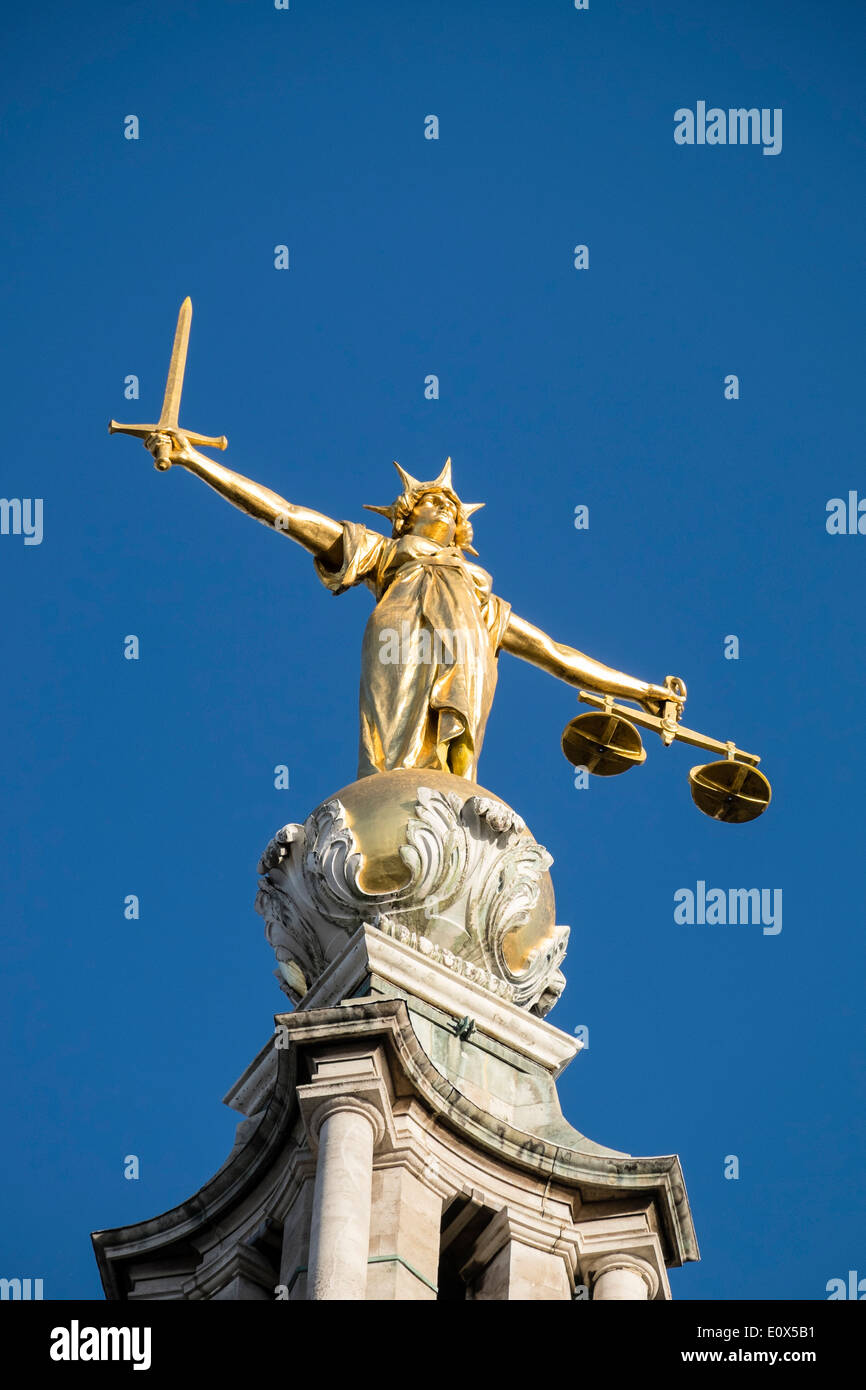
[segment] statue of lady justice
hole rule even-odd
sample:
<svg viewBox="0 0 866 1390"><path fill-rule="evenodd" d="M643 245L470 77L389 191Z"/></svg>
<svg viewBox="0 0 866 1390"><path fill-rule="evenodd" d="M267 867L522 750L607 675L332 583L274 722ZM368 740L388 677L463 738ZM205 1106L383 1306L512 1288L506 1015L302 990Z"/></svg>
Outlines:
<svg viewBox="0 0 866 1390"><path fill-rule="evenodd" d="M390 537L351 521L339 521L290 501L199 452L195 445L225 449L227 442L179 428L178 415L192 307L189 298L181 306L160 420L156 425L109 423L109 430L142 438L160 470L182 465L242 512L299 543L312 554L319 578L334 595L364 583L376 599L361 649L359 779L320 803L303 822L279 829L261 858L257 905L277 957L283 987L296 1004L353 940L372 925L451 968L543 1016L565 983L559 968L570 929L557 925L549 867L553 860L515 811L477 783L478 762L497 680L498 655L503 649L584 690L581 698L605 711L573 720L562 740L566 757L587 748L589 770L606 776L644 760L639 737L613 699L620 695L644 708L634 719L655 729L667 746L674 738L726 754L725 762L691 770L692 798L705 813L735 822L755 818L769 803L770 787L754 767L757 756L677 726L687 692L675 676L658 685L629 676L555 640L513 612L509 603L493 593L491 575L466 557L474 554L471 516L482 504L464 504L453 485L450 458L436 478L423 482L396 465L402 490L390 505L368 507L391 522ZM615 725L626 742L607 746ZM574 740L573 725L594 730Z"/></svg>
<svg viewBox="0 0 866 1390"><path fill-rule="evenodd" d="M362 583L372 591L376 604L363 638L360 691L359 777L400 769L431 769L474 781L495 688L499 651L508 651L570 684L634 701L658 715L669 701L681 708L684 698L669 686L643 682L559 643L512 611L510 604L493 593L491 575L465 557L475 554L470 516L484 503L464 504L453 487L450 458L436 479L421 482L395 463L403 490L389 507L368 506L392 522L390 538L353 521L338 521L287 500L197 451L182 432L150 434L144 442L162 466L181 465L246 514L293 539L312 554L319 578L334 595Z"/></svg>

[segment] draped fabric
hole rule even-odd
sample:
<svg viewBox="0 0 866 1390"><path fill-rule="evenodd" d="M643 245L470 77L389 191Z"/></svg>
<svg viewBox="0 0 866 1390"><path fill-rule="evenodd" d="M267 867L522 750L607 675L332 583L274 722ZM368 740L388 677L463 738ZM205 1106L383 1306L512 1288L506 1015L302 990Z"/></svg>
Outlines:
<svg viewBox="0 0 866 1390"><path fill-rule="evenodd" d="M353 522L343 522L343 563L339 570L328 570L318 558L314 562L319 578L335 595L363 582L377 600L363 638L360 695L359 777L396 768L435 768L474 780L497 677L497 654L509 619L510 605L491 593L492 579L481 567L468 562L457 546L443 547L426 538L409 534L390 539Z"/></svg>

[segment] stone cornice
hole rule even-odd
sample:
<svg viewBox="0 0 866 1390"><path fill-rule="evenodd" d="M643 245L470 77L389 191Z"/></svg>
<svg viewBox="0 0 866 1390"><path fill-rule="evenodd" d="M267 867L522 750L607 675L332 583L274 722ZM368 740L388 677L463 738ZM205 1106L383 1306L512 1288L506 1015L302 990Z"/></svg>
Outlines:
<svg viewBox="0 0 866 1390"><path fill-rule="evenodd" d="M310 1005L305 1001L301 1011L331 1006L347 998L347 982L357 983L369 973L458 1019L467 1015L480 1031L536 1062L556 1078L580 1051L583 1044L485 985L484 979L477 980L464 975L466 963L422 937L409 944L382 930L365 924L357 931L310 994ZM485 973L475 969L479 977Z"/></svg>
<svg viewBox="0 0 866 1390"><path fill-rule="evenodd" d="M242 1142L234 1148L220 1169L189 1199L166 1212L142 1222L92 1233L91 1239L107 1299L122 1299L126 1295L122 1272L124 1262L139 1261L158 1254L170 1246L191 1238L205 1226L217 1220L222 1213L238 1205L284 1155L286 1138L298 1111L295 1089L297 1054L294 1048L278 1050L274 1084L258 1123L251 1125Z"/></svg>
<svg viewBox="0 0 866 1390"><path fill-rule="evenodd" d="M656 1197L671 1264L677 1265L699 1257L680 1164L676 1155L652 1157L608 1156L552 1144L486 1114L458 1091L431 1062L417 1041L404 1000L383 1000L367 1003L347 1004L309 1014L302 1011L277 1017L303 1047L330 1038L351 1020L353 1036L386 1034L405 1074L430 1108L470 1142L525 1170L573 1186L647 1193Z"/></svg>

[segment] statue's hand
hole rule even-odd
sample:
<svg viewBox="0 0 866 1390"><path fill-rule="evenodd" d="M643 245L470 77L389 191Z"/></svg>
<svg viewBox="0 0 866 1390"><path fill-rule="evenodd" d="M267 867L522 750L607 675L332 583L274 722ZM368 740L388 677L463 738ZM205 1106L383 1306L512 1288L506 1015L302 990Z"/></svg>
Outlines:
<svg viewBox="0 0 866 1390"><path fill-rule="evenodd" d="M639 702L648 713L658 717L663 716L665 704L672 701L676 706L676 718L680 718L686 699L686 691L684 683L676 677L668 677L665 685L661 686L651 684L647 685L647 693Z"/></svg>
<svg viewBox="0 0 866 1390"><path fill-rule="evenodd" d="M157 468L164 470L175 464L183 465L195 462L196 452L182 433L153 433L144 440L145 447L153 454Z"/></svg>

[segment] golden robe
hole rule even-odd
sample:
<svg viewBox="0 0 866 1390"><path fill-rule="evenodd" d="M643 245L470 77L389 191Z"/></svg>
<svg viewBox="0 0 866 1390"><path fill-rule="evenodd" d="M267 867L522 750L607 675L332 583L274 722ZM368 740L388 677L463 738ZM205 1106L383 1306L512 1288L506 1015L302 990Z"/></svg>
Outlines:
<svg viewBox="0 0 866 1390"><path fill-rule="evenodd" d="M320 579L335 596L362 582L370 588L377 602L363 638L360 691L359 777L398 768L433 768L474 780L497 678L497 656L510 614L510 605L493 594L491 577L481 567L468 562L457 546L441 546L429 539L410 534L390 539L353 522L343 522L343 563L339 570L328 570L317 558L314 562Z"/></svg>

